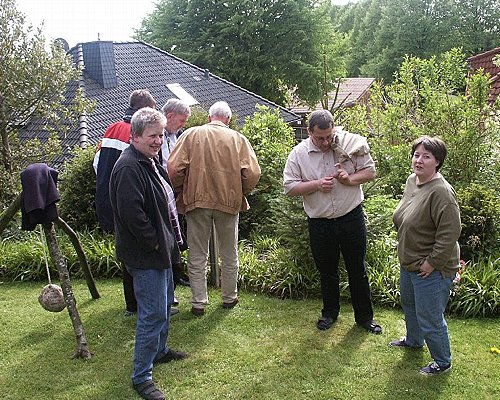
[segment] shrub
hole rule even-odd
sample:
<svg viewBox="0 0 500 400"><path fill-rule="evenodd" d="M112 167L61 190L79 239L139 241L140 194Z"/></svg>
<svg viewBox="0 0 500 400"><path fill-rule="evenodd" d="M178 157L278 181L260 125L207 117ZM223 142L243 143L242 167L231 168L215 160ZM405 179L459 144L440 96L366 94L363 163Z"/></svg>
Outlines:
<svg viewBox="0 0 500 400"><path fill-rule="evenodd" d="M451 299L448 305L449 312L465 317L500 317L500 259L493 256L480 258L475 262L473 261L467 264L465 270L461 273L460 280L456 285L452 293Z"/></svg>
<svg viewBox="0 0 500 400"><path fill-rule="evenodd" d="M392 219L394 211L399 202L400 201L387 195L375 195L366 198L363 204L364 211L366 215L367 229L367 238L369 243L375 242L380 239L384 240L388 236L394 237L395 230Z"/></svg>
<svg viewBox="0 0 500 400"><path fill-rule="evenodd" d="M252 237L252 241L241 241L239 247L240 268L239 279L241 287L245 289L283 298L304 298L312 295L317 296L319 292L319 277L313 265L299 265L291 254L290 248L282 246L277 238L259 235Z"/></svg>
<svg viewBox="0 0 500 400"><path fill-rule="evenodd" d="M461 248L461 257L466 260L470 260L475 257L483 256L487 256L496 252L500 249L500 199L493 189L474 183L467 187L457 190L457 196L460 207L462 224L462 232L459 240Z"/></svg>
<svg viewBox="0 0 500 400"><path fill-rule="evenodd" d="M61 216L74 230L94 230L98 225L95 209L95 195L96 179L94 170L92 164L96 149L92 145L86 148L82 149L76 146L72 158L67 160L64 164L63 170L60 176L61 183L60 187L61 199L59 204L59 208Z"/></svg>
<svg viewBox="0 0 500 400"><path fill-rule="evenodd" d="M22 240L5 240L0 243L0 279L5 280L36 281L47 280L45 261L46 256L51 276L54 280L58 278L58 272L51 259L47 248L42 246L42 242L39 231L25 233ZM92 232L85 231L77 234L82 246L90 268L95 278L110 278L120 274L121 267L115 256L114 237L109 234L103 234L96 230ZM58 244L66 261L68 269L72 278L83 278L83 272L80 266L77 254L67 235L60 230L56 230Z"/></svg>
<svg viewBox="0 0 500 400"><path fill-rule="evenodd" d="M251 208L248 212L241 214L240 231L242 237L248 238L254 228L260 234L272 234L274 230L271 206L275 199L283 196L282 181L282 175L286 160L295 143L293 129L284 122L277 109L273 111L263 106L258 106L258 111L251 117L247 117L241 131L249 140L255 152L261 168L261 179L252 194L247 197Z"/></svg>

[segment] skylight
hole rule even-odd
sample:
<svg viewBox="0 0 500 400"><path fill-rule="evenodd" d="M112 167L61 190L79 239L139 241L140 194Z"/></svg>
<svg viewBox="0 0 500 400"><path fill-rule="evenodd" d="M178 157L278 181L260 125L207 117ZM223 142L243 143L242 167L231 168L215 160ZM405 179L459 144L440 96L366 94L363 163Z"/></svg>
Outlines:
<svg viewBox="0 0 500 400"><path fill-rule="evenodd" d="M169 90L176 96L181 100L185 102L190 106L195 105L200 103L194 98L178 83L174 83L172 84L168 84L166 85Z"/></svg>

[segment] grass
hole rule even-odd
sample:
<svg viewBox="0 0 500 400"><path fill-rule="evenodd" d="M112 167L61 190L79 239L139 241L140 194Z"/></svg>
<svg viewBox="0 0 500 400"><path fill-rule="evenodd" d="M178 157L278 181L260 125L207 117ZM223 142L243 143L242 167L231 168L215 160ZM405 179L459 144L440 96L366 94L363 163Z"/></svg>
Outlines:
<svg viewBox="0 0 500 400"><path fill-rule="evenodd" d="M281 300L251 293L240 293L241 303L232 310L222 310L219 290L211 290L211 303L205 316L198 318L189 313L190 288L180 287L176 292L181 302L181 313L172 318L169 344L174 348L186 351L190 354L188 359L154 367L154 378L170 399L350 399L500 399L500 356L489 351L492 346L500 347L500 319L468 319L448 318L454 361L452 373L432 378L420 376L417 369L431 361L427 351L408 351L388 347L388 341L405 333L403 315L399 309L376 309L376 318L384 327L384 335L368 334L353 323L353 313L349 304L344 304L339 320L330 331L318 331L314 325L321 307L320 300ZM130 385L135 321L134 317L124 317L122 288L120 280L104 280L97 283L102 299L92 300L84 282L73 281L78 308L93 357L88 361L70 359L76 345L74 334L67 311L55 314L43 310L37 301L43 283L0 283L0 399L70 399L75 400L138 399Z"/></svg>

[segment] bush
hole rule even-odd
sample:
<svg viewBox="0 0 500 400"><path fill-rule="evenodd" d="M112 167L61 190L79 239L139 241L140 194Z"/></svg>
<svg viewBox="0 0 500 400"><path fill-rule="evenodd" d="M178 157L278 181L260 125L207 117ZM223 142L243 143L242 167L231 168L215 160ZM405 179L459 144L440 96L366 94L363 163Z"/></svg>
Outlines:
<svg viewBox="0 0 500 400"><path fill-rule="evenodd" d="M364 211L366 215L367 225L367 235L368 243L375 243L380 239L384 241L387 236L394 238L395 230L392 219L394 211L400 201L391 197L386 195L376 195L366 198L363 204Z"/></svg>
<svg viewBox="0 0 500 400"><path fill-rule="evenodd" d="M25 233L22 240L5 240L0 243L0 280L41 281L47 280L45 258L46 256L51 276L54 280L58 279L58 272L51 259L47 247L44 251L39 231ZM90 268L95 278L110 278L121 274L121 267L115 256L115 249L114 236L107 234L103 234L96 230L92 232L85 231L77 234L82 246ZM75 250L68 237L64 232L57 230L58 244L65 259L69 271L72 278L84 278L83 273Z"/></svg>
<svg viewBox="0 0 500 400"><path fill-rule="evenodd" d="M239 280L242 288L283 298L304 298L312 295L316 296L320 293L318 273L313 265L301 265L294 258L289 247L282 246L277 238L259 235L252 237L252 241L241 241L239 247L239 257L240 261Z"/></svg>
<svg viewBox="0 0 500 400"><path fill-rule="evenodd" d="M263 106L258 106L258 111L251 117L247 117L241 131L249 140L255 152L261 168L261 177L257 186L248 199L251 209L247 212L240 215L240 233L242 237L247 238L254 229L260 234L274 234L274 224L271 206L275 199L283 196L282 175L286 160L295 143L293 129L284 122L277 108L273 111Z"/></svg>
<svg viewBox="0 0 500 400"><path fill-rule="evenodd" d="M460 279L455 285L448 307L449 311L454 314L465 317L500 317L500 258L490 257L479 258L477 262L471 262L467 264L461 274Z"/></svg>
<svg viewBox="0 0 500 400"><path fill-rule="evenodd" d="M462 189L457 190L457 196L460 207L462 224L462 231L459 241L461 249L461 258L468 260L482 256L487 256L496 252L500 249L500 199L493 189L474 183L469 186Z"/></svg>
<svg viewBox="0 0 500 400"><path fill-rule="evenodd" d="M59 205L59 210L62 218L75 230L93 230L98 226L97 217L95 211L95 199L96 177L92 164L96 150L94 146L88 146L85 150L75 146L73 157L64 163L63 170L60 176L61 183L60 188L61 199Z"/></svg>

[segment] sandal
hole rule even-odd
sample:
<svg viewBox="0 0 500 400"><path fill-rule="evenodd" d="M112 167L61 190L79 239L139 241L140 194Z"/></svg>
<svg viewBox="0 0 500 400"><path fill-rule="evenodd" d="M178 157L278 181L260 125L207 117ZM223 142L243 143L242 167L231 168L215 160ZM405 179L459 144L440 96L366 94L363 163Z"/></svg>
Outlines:
<svg viewBox="0 0 500 400"><path fill-rule="evenodd" d="M359 325L369 332L371 333L378 334L382 334L382 327L374 320L370 320L363 323L359 323Z"/></svg>
<svg viewBox="0 0 500 400"><path fill-rule="evenodd" d="M317 328L320 330L326 330L330 328L333 324L336 321L333 319L334 318L322 316L324 317L319 318L316 324Z"/></svg>

